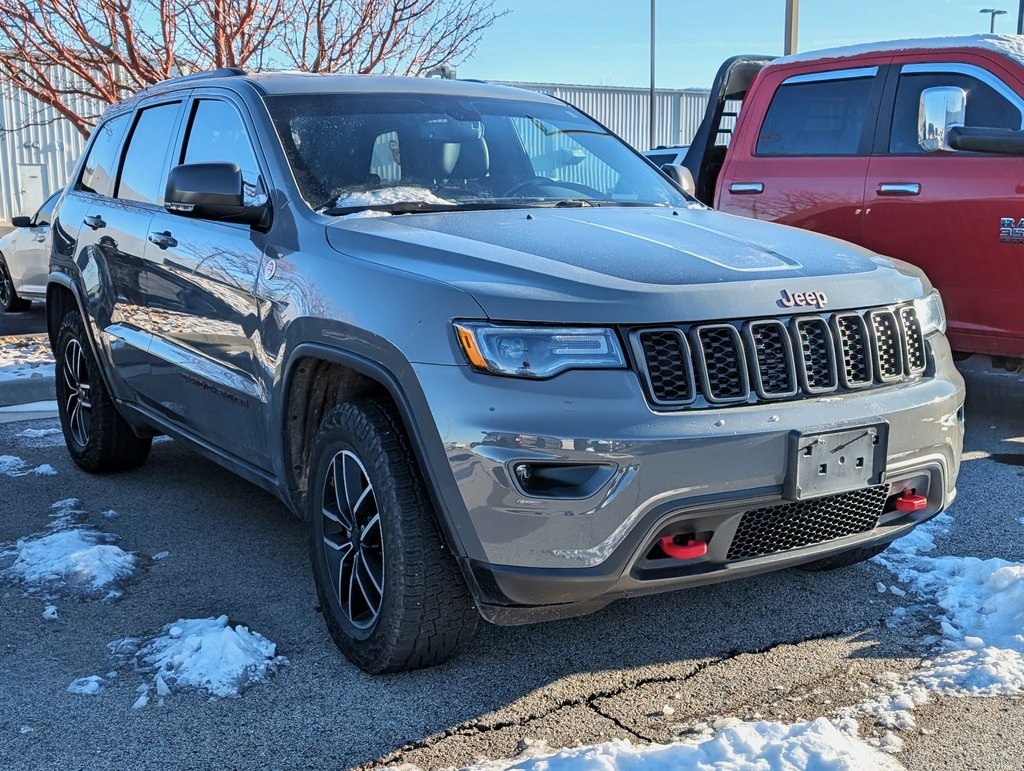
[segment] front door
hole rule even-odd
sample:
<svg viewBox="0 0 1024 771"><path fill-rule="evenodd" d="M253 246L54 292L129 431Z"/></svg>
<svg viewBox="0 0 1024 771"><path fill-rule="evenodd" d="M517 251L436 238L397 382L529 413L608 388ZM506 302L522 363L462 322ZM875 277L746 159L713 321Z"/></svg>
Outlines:
<svg viewBox="0 0 1024 771"><path fill-rule="evenodd" d="M198 437L261 469L271 468L266 426L267 394L254 376L258 321L254 287L263 257L265 235L247 225L194 219L160 210L150 224L145 260L152 341L149 349L151 370L145 389L150 407ZM263 179L238 105L222 99L196 99L190 104L182 148L172 163L234 162L242 169L248 196L265 196Z"/></svg>
<svg viewBox="0 0 1024 771"><path fill-rule="evenodd" d="M1020 129L1024 123L1024 101L990 70L974 64L917 62L901 65L887 144L871 159L866 184L864 245L884 254L902 259L922 267L942 295L949 321L949 337L955 350L1024 356L1024 316L1020 311L1020 299L1024 291L1024 207L1024 158L1000 156L960 151L925 153L918 143L917 122L921 91L933 86L957 86L967 93L966 125Z"/></svg>
<svg viewBox="0 0 1024 771"><path fill-rule="evenodd" d="M864 188L875 118L884 80L879 65L811 72L786 77L776 88L770 78L748 104L748 114L760 114L762 110L754 100L772 95L761 127L746 126L727 157L720 179L716 206L723 211L804 228L853 241L860 241Z"/></svg>
<svg viewBox="0 0 1024 771"><path fill-rule="evenodd" d="M44 200L44 176L45 166L37 164L19 164L18 168L21 210L23 214L29 215L36 211L42 204Z"/></svg>

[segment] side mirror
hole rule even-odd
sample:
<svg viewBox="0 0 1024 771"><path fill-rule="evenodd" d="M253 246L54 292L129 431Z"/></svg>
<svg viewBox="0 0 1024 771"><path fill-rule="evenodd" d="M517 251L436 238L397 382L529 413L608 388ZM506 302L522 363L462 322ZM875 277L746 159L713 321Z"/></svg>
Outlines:
<svg viewBox="0 0 1024 771"><path fill-rule="evenodd" d="M965 122L966 92L960 87L943 86L924 89L920 98L918 127L918 143L925 152L948 151L954 150L949 141L949 133L951 129L963 126Z"/></svg>
<svg viewBox="0 0 1024 771"><path fill-rule="evenodd" d="M675 164L666 164L661 167L661 171L673 182L685 192L691 196L695 196L695 183L692 174L689 169L684 166Z"/></svg>
<svg viewBox="0 0 1024 771"><path fill-rule="evenodd" d="M262 222L267 210L266 203L246 206L242 174L236 163L188 163L174 167L169 174L165 194L165 209L171 213L194 218L216 220L226 220L254 225Z"/></svg>
<svg viewBox="0 0 1024 771"><path fill-rule="evenodd" d="M11 218L11 225L15 228L26 228L31 227L32 223L31 217L27 216L16 216Z"/></svg>

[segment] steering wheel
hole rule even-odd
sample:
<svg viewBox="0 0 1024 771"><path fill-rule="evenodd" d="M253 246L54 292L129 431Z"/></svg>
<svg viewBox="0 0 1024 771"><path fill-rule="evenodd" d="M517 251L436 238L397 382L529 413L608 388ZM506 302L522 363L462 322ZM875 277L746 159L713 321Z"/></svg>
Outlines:
<svg viewBox="0 0 1024 771"><path fill-rule="evenodd" d="M564 181L557 181L547 177L537 176L530 179L517 183L505 192L504 197L513 197L520 196L534 188L539 192L544 188L549 187L574 191L593 198L601 199L605 196L599 191L586 185Z"/></svg>

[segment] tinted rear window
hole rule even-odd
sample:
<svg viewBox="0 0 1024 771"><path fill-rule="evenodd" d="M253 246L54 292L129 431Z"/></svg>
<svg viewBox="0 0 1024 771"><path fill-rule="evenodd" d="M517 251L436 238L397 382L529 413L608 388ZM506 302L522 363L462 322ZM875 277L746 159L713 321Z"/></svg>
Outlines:
<svg viewBox="0 0 1024 771"><path fill-rule="evenodd" d="M130 137L117 186L117 198L154 204L161 202L163 197L160 187L163 180L164 164L176 125L176 118L180 103L175 102L142 110Z"/></svg>
<svg viewBox="0 0 1024 771"><path fill-rule="evenodd" d="M130 113L125 113L103 123L94 130L94 137L81 173L76 189L107 196L112 195L116 173L118 153L119 148L130 119Z"/></svg>
<svg viewBox="0 0 1024 771"><path fill-rule="evenodd" d="M759 135L756 152L762 156L845 156L858 154L874 78L862 77L842 80L831 80L786 84L780 86L773 98Z"/></svg>

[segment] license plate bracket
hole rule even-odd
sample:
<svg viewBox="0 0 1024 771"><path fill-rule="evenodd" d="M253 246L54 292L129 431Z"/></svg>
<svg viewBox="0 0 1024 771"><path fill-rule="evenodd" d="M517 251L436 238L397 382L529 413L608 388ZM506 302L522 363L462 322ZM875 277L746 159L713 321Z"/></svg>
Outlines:
<svg viewBox="0 0 1024 771"><path fill-rule="evenodd" d="M793 431L790 436L789 465L783 493L788 500L799 500L837 494L880 484L885 481L888 432L888 425L885 421L848 428L809 432Z"/></svg>

